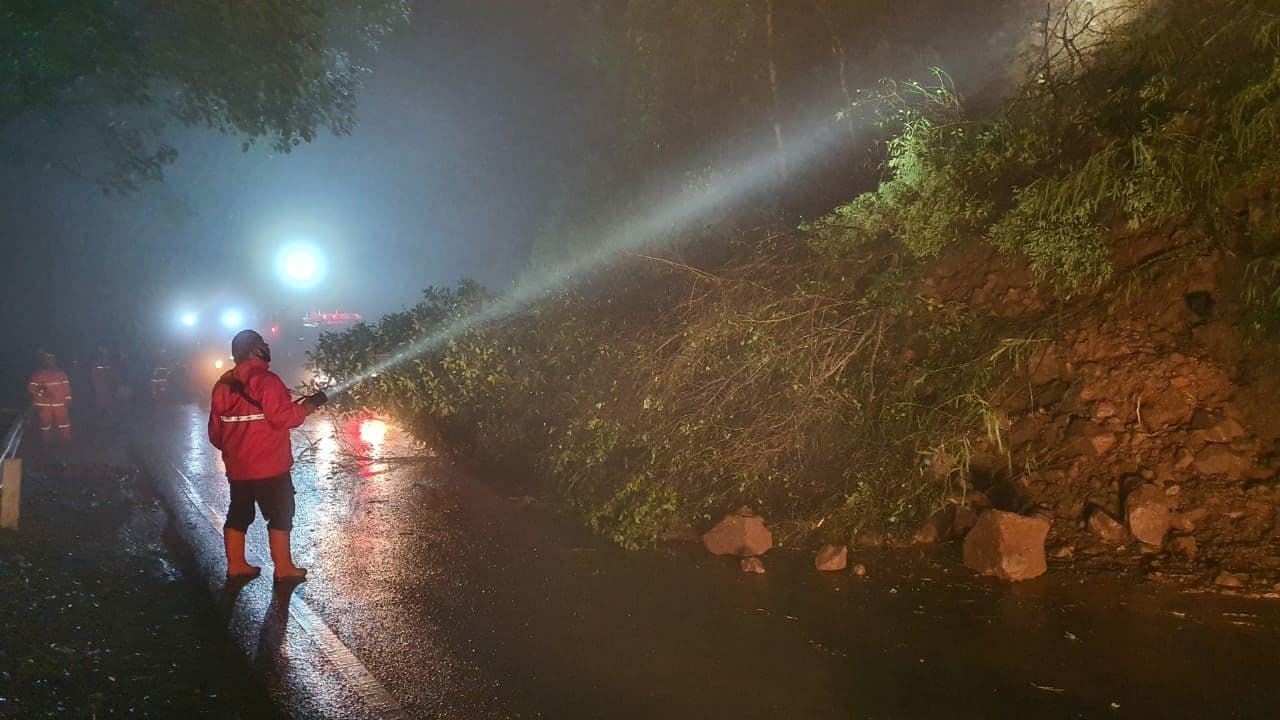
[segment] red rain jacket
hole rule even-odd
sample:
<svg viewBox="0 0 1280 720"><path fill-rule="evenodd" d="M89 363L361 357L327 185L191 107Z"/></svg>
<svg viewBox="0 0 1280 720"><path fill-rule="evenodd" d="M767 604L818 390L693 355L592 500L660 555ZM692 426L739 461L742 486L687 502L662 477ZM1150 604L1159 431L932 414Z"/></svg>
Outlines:
<svg viewBox="0 0 1280 720"><path fill-rule="evenodd" d="M280 377L270 371L266 362L257 358L251 358L238 364L222 376L213 388L209 422L209 436L213 445L221 451L228 478L232 480L260 480L278 476L288 471L293 463L289 431L301 425L307 416L306 407L292 401L289 391Z"/></svg>

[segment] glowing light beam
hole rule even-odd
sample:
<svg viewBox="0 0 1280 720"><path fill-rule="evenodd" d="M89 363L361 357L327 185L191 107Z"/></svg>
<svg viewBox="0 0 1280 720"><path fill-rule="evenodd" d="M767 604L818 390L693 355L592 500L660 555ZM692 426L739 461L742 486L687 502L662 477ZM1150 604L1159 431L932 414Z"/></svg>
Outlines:
<svg viewBox="0 0 1280 720"><path fill-rule="evenodd" d="M720 209L766 189L780 181L778 155L768 151L749 159L720 182L657 201L648 210L618 225L596 249L581 255L553 270L542 270L517 285L507 294L496 299L475 312L419 339L358 375L341 381L329 393L330 397L342 394L365 380L392 369L402 363L437 349L469 330L513 316L539 299L579 278L610 266L626 254L679 237L680 231ZM788 145L787 164L798 168L832 146L848 140L832 129L828 119L795 136Z"/></svg>

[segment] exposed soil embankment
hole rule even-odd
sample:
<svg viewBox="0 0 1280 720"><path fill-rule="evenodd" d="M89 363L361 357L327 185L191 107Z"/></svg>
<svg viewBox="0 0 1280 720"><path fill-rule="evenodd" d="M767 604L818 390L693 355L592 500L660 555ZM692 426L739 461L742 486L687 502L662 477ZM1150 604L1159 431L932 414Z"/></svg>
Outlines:
<svg viewBox="0 0 1280 720"><path fill-rule="evenodd" d="M1212 243L1176 232L1119 237L1112 242L1116 277L1097 291L1067 297L1035 284L1016 262L976 248L955 249L928 271L919 289L942 302L962 302L975 314L1028 318L1028 335L1015 374L992 390L990 399L1002 424L998 435L979 439L971 463L972 482L999 507L1051 517L1050 554L1060 562L1112 570L1138 567L1151 578L1271 593L1280 581L1280 483L1276 441L1280 434L1280 381L1273 347L1252 337L1240 298L1244 264ZM1143 501L1166 506L1168 514L1145 526L1132 515Z"/></svg>

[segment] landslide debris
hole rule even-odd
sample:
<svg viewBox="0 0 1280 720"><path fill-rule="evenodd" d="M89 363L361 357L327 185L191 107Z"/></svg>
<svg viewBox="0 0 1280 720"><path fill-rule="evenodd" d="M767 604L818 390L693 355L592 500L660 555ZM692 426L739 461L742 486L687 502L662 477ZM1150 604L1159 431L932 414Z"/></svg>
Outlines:
<svg viewBox="0 0 1280 720"><path fill-rule="evenodd" d="M1241 592L1268 592L1280 578L1280 401L1280 84L1280 13L1262 0L1216 0L1207 3L1141 2L1083 29L1087 53L1046 53L1016 95L992 115L975 117L943 71L926 83L887 83L864 94L859 108L885 129L877 188L796 229L770 221L708 224L659 254L629 257L599 276L548 294L525 313L496 323L469 325L439 349L372 378L339 399L349 407L378 407L396 416L420 437L473 462L538 471L507 474L522 492L552 494L597 532L631 548L693 526L713 552L753 557L773 545L803 547L947 542L963 536L976 569L1012 579L1057 566L1208 586L1228 572ZM323 338L314 358L330 377L352 377L422 336L483 311L495 298L466 282L455 290L429 289L419 305L369 326ZM770 520L763 522L725 513L745 503ZM1040 530L1040 558L1029 549Z"/></svg>

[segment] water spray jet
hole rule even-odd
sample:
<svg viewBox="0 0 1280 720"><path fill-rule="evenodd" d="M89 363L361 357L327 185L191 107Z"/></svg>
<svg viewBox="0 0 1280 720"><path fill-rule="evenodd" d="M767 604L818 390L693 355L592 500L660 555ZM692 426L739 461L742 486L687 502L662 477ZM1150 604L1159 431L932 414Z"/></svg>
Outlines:
<svg viewBox="0 0 1280 720"><path fill-rule="evenodd" d="M621 224L595 249L552 270L543 270L515 286L510 292L440 329L421 338L355 376L343 380L324 391L333 399L363 382L408 361L437 349L469 330L514 316L548 293L564 287L574 280L608 267L625 254L658 244L662 239L675 236L696 221L707 218L717 209L747 198L779 181L779 159L776 152L766 152L751 158L728 173L728 179L654 204L650 211ZM834 132L828 120L811 127L788 145L787 164L794 168L832 146L847 142L847 136Z"/></svg>

